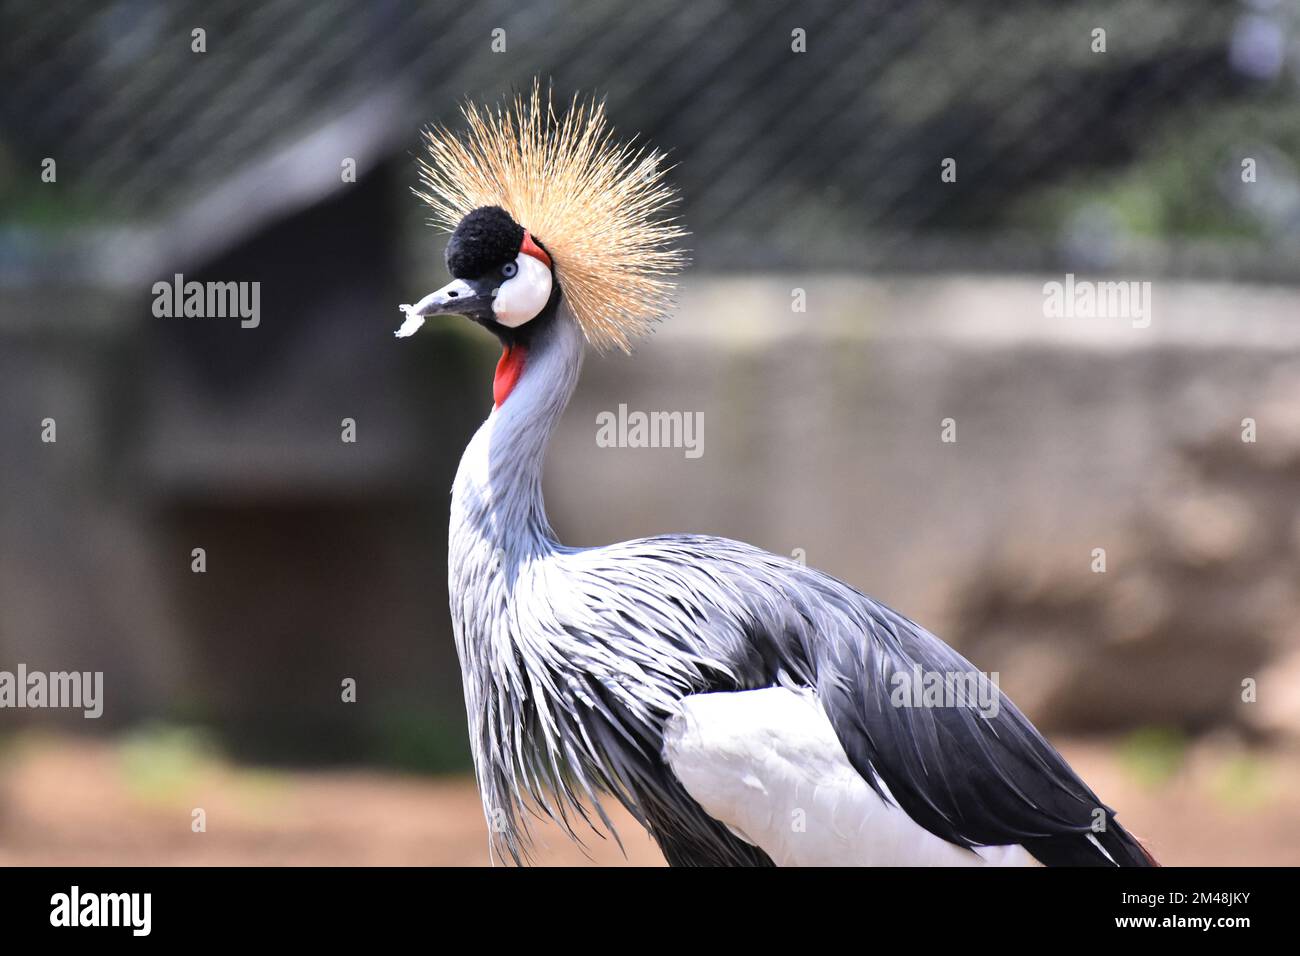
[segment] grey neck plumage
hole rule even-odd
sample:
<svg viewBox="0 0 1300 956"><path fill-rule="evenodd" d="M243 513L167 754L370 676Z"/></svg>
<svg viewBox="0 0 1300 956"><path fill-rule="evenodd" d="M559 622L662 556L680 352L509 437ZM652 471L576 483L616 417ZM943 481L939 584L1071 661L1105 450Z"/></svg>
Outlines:
<svg viewBox="0 0 1300 956"><path fill-rule="evenodd" d="M500 548L509 565L555 545L554 536L547 521L541 487L542 468L549 436L575 390L583 359L584 339L576 323L561 304L559 311L529 346L523 372L508 398L487 417L465 450L453 489L453 547L458 530L492 551Z"/></svg>
<svg viewBox="0 0 1300 956"><path fill-rule="evenodd" d="M475 768L495 846L518 859L524 848L522 793L547 807L563 776L556 761L542 758L533 751L531 736L539 681L549 683L550 665L537 654L538 642L519 640L520 625L511 605L521 575L538 568L561 548L547 520L540 481L548 438L575 389L582 364L585 339L564 304L530 342L521 377L505 401L493 410L465 449L453 488L448 557L451 615L462 670Z"/></svg>

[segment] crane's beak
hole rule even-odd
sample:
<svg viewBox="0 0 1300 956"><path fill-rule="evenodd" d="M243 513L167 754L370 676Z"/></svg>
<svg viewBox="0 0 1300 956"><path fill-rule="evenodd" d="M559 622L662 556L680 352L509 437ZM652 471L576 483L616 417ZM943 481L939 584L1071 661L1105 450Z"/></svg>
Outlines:
<svg viewBox="0 0 1300 956"><path fill-rule="evenodd" d="M403 305L399 307L406 315L405 321L395 335L400 338L410 336L421 327L428 316L448 314L458 314L479 321L493 318L492 304L498 290L496 283L474 280L456 279L440 289L426 296L414 305Z"/></svg>

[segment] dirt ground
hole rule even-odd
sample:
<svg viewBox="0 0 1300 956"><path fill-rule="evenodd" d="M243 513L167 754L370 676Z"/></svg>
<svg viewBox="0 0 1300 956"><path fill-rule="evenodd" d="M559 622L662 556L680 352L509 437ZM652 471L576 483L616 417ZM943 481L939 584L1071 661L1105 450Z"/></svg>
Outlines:
<svg viewBox="0 0 1300 956"><path fill-rule="evenodd" d="M411 777L371 771L274 771L236 767L173 741L110 743L61 738L20 739L0 754L0 865L488 865L485 828L472 779ZM1061 748L1069 760L1166 865L1212 864L1273 865L1300 864L1300 753L1244 751L1230 744L1201 744L1162 767L1131 759L1112 742L1072 741ZM611 810L627 849L625 857L611 840L592 837L587 857L552 826L538 827L538 863L548 865L663 865L659 853L627 814ZM193 832L194 810L204 812L206 831Z"/></svg>

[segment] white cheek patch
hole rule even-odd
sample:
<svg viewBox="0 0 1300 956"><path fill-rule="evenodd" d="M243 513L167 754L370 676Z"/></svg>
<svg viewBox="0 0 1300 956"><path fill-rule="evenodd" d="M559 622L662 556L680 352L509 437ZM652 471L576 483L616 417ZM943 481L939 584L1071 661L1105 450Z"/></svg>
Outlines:
<svg viewBox="0 0 1300 956"><path fill-rule="evenodd" d="M540 261L532 256L520 253L515 261L518 271L514 277L501 284L492 305L496 321L505 326L514 328L523 325L538 315L548 302L552 289L552 277L550 269Z"/></svg>

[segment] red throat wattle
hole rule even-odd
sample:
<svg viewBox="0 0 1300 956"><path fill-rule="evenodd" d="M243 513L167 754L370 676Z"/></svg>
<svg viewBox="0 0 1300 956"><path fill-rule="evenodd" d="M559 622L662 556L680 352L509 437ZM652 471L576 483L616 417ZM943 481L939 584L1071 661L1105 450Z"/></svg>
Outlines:
<svg viewBox="0 0 1300 956"><path fill-rule="evenodd" d="M503 352L498 362L493 383L494 406L500 407L516 385L522 373L526 358L526 349L518 345L504 347Z"/></svg>

